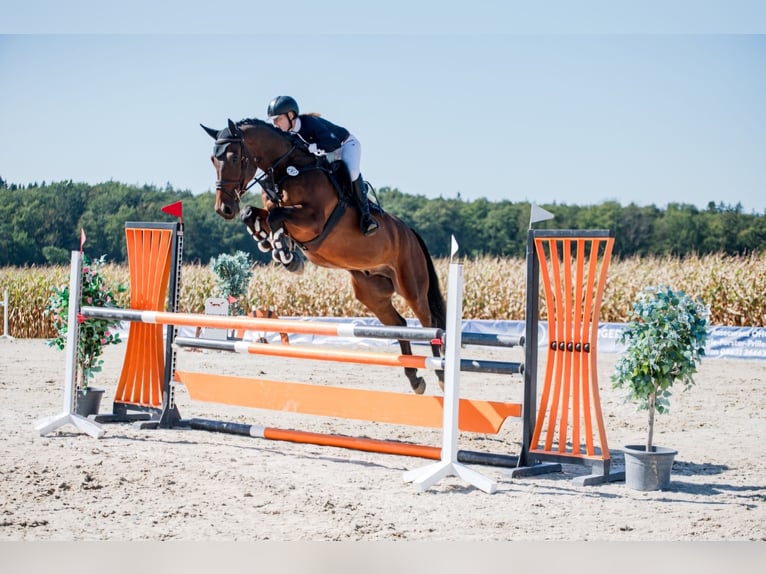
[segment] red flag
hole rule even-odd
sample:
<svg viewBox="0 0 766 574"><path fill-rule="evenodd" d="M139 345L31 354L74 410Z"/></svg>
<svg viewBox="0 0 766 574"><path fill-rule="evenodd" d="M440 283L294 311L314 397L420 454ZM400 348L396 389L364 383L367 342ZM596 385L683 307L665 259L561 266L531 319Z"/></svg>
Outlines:
<svg viewBox="0 0 766 574"><path fill-rule="evenodd" d="M182 204L181 200L176 202L162 207L162 212L169 214L182 220Z"/></svg>
<svg viewBox="0 0 766 574"><path fill-rule="evenodd" d="M81 228L80 241L80 253L84 252L83 251L83 247L86 240L86 236L84 230L84 228Z"/></svg>
<svg viewBox="0 0 766 574"><path fill-rule="evenodd" d="M236 298L230 295L229 295L228 299L228 303L231 304L235 303L237 300Z"/></svg>

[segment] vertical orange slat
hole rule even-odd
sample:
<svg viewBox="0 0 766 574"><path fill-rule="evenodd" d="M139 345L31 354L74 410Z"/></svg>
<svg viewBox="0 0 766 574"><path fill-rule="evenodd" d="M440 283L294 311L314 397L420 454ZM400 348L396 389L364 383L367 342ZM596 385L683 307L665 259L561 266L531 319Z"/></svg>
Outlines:
<svg viewBox="0 0 766 574"><path fill-rule="evenodd" d="M154 289L152 268L153 258L152 243L153 235L151 229L141 229L138 234L141 239L141 249L138 253L137 261L141 270L139 289L141 296L141 309L151 309L154 303ZM141 405L152 406L144 400L148 395L148 385L153 374L148 368L147 359L154 341L150 329L142 329L141 348L138 361L140 370L136 373L138 377L134 384L132 402Z"/></svg>
<svg viewBox="0 0 766 574"><path fill-rule="evenodd" d="M607 438L600 401L600 396L598 387L597 366L597 353L598 327L603 294L606 284L607 273L614 243L614 238L609 237L605 242L605 251L602 258L602 262L598 285L596 292L596 297L594 303L594 319L592 325L592 336L591 361L593 366L592 371L592 393L594 408L598 426L602 456L606 460L610 458Z"/></svg>
<svg viewBox="0 0 766 574"><path fill-rule="evenodd" d="M581 444L581 437L580 386L581 382L580 374L583 333L583 325L582 308L585 252L585 242L581 238L577 241L575 275L575 289L573 319L573 350L572 355L573 359L572 378L572 419L573 423L572 446L573 452L579 453L582 451ZM587 411L587 402L583 402L583 406Z"/></svg>
<svg viewBox="0 0 766 574"><path fill-rule="evenodd" d="M594 238L590 243L590 252L586 291L586 303L584 313L584 323L583 328L586 335L586 341L589 345L589 357L596 357L591 334L593 303L597 274L597 265L600 249L600 240ZM584 409L583 416L586 444L586 452L589 456L594 454L593 435L591 415L591 407L590 386L593 369L589 369L591 360L583 361L582 369L583 381L582 390Z"/></svg>
<svg viewBox="0 0 766 574"><path fill-rule="evenodd" d="M562 395L558 442L558 452L566 452L567 444L571 390L571 369L572 355L568 347L572 339L572 305L571 240L565 239L562 242L562 257L563 271L562 269L564 312L563 316L564 322L564 329L563 334L564 350L559 352L563 362Z"/></svg>
<svg viewBox="0 0 766 574"><path fill-rule="evenodd" d="M534 450L538 448L541 433L547 410L550 393L550 382L552 378L553 370L555 362L555 356L550 349L550 341L555 340L555 326L554 299L552 294L548 264L548 258L545 252L545 245L541 239L535 239L535 246L537 255L540 262L540 269L542 278L546 304L549 339L548 350L548 357L543 387L541 394L534 431L530 443L530 448ZM539 320L536 316L526 320Z"/></svg>
<svg viewBox="0 0 766 574"><path fill-rule="evenodd" d="M553 286L556 299L555 308L556 326L555 339L558 344L555 350L549 349L556 363L555 370L555 377L553 383L553 394L551 404L545 443L545 450L551 450L555 432L559 406L561 399L563 368L561 346L562 340L565 336L564 329L564 313L562 300L561 271L557 244L554 240L549 242L550 248L551 265L553 272Z"/></svg>

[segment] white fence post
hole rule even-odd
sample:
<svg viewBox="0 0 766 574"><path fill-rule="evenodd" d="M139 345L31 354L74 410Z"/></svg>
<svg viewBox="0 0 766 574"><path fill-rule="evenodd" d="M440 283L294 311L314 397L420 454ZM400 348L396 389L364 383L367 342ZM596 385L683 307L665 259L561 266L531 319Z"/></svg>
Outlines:
<svg viewBox="0 0 766 574"><path fill-rule="evenodd" d="M0 337L0 340L6 340L13 341L14 339L9 333L9 329L8 314L9 306L8 291L6 288L4 291L3 301L0 304L3 308L3 333Z"/></svg>

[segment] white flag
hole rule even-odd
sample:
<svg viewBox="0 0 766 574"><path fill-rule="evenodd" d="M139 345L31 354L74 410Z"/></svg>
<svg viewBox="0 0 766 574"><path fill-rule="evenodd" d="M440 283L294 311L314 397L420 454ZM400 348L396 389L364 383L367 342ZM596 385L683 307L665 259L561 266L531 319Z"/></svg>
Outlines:
<svg viewBox="0 0 766 574"><path fill-rule="evenodd" d="M554 214L538 206L533 202L531 208L530 222L530 226L537 222L548 220L554 218Z"/></svg>
<svg viewBox="0 0 766 574"><path fill-rule="evenodd" d="M459 246L454 236L455 235L451 235L451 250L450 259L452 259L457 252L459 248Z"/></svg>

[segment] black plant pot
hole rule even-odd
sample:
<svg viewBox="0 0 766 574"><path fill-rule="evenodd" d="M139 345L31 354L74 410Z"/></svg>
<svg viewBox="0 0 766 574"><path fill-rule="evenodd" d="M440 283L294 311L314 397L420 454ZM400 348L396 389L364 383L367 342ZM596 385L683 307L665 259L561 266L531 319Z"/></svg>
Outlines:
<svg viewBox="0 0 766 574"><path fill-rule="evenodd" d="M625 459L625 478L626 486L632 489L642 491L665 490L669 487L672 465L677 451L669 448L653 446L652 451L646 452L646 445L627 445L622 449Z"/></svg>
<svg viewBox="0 0 766 574"><path fill-rule="evenodd" d="M87 389L77 391L76 398L76 406L75 413L81 416L86 417L90 415L98 414L102 398L106 390L101 388L88 387Z"/></svg>

